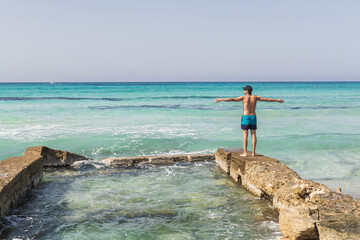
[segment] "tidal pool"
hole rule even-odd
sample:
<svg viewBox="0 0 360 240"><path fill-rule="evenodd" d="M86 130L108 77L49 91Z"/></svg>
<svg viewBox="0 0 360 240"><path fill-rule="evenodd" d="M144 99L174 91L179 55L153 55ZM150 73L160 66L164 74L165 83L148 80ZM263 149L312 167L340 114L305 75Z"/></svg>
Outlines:
<svg viewBox="0 0 360 240"><path fill-rule="evenodd" d="M170 166L146 166L134 169L112 169L62 170L45 172L43 180L33 190L23 206L15 210L1 222L2 227L1 238L6 239L275 239L282 236L277 223L277 214L269 202L255 197L233 182L212 162L203 162L199 163L183 163Z"/></svg>

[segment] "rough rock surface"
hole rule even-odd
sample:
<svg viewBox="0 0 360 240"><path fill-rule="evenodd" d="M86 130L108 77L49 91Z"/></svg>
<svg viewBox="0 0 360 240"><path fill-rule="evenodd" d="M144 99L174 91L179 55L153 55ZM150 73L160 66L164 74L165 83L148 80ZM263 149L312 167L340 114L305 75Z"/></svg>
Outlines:
<svg viewBox="0 0 360 240"><path fill-rule="evenodd" d="M215 154L216 160L225 171L224 166L229 165L230 177L241 184L255 195L268 198L279 213L279 223L281 231L286 239L319 239L323 240L334 239L360 239L360 202L350 196L332 191L322 184L308 180L301 179L298 174L277 160L260 155L253 157L241 157L242 149L219 149Z"/></svg>
<svg viewBox="0 0 360 240"><path fill-rule="evenodd" d="M166 155L164 156L150 156L149 158L149 162L152 164L158 165L167 164L173 164L174 162L178 162L187 161L188 159L186 155L170 155L166 156Z"/></svg>
<svg viewBox="0 0 360 240"><path fill-rule="evenodd" d="M229 153L221 151L217 151L215 154L215 162L228 174L230 174L230 166L231 160L230 162L231 155L230 151Z"/></svg>
<svg viewBox="0 0 360 240"><path fill-rule="evenodd" d="M239 182L252 193L260 197L266 197L272 199L274 192L278 189L284 184L289 181L293 181L300 178L297 174L285 165L279 162L278 160L261 155L258 154L254 157L243 157L239 155L243 152L241 148L239 151L235 151L231 153L230 173L230 177L236 181Z"/></svg>
<svg viewBox="0 0 360 240"><path fill-rule="evenodd" d="M28 147L22 156L9 158L0 162L0 216L6 215L12 207L16 206L19 201L29 188L33 188L42 178L43 174L43 167L69 167L73 166L78 167L89 159L85 157L67 151L55 150L44 146ZM75 162L79 163L74 165Z"/></svg>
<svg viewBox="0 0 360 240"><path fill-rule="evenodd" d="M214 154L193 154L191 155L187 155L188 161L192 162L199 161L211 161L215 160L215 158Z"/></svg>
<svg viewBox="0 0 360 240"><path fill-rule="evenodd" d="M109 166L124 167L132 167L137 163L145 162L149 162L149 158L147 157L112 157L114 158L110 158L104 159L102 161L103 163Z"/></svg>
<svg viewBox="0 0 360 240"><path fill-rule="evenodd" d="M319 220L317 224L317 227L320 235L320 239L352 239L350 240L360 239L360 202L348 195L330 191L322 194L315 194L311 200L313 204L318 206L319 212Z"/></svg>
<svg viewBox="0 0 360 240"><path fill-rule="evenodd" d="M319 213L318 208L315 204L311 203L311 200L315 194L322 193L331 191L326 186L309 180L298 179L297 181L289 182L285 184L275 192L273 199L273 204L279 213L279 221L280 229L285 237L289 237L291 239L319 239L316 224L319 218Z"/></svg>
<svg viewBox="0 0 360 240"><path fill-rule="evenodd" d="M291 182L286 184L276 192L273 201L274 207L279 210L279 219L280 227L285 236L300 236L295 239L309 239L309 234L315 239L360 239L360 202L348 195L343 194L331 191L325 185L308 180L302 179L296 182ZM306 230L308 235L304 234ZM318 238L313 237L318 235Z"/></svg>
<svg viewBox="0 0 360 240"><path fill-rule="evenodd" d="M32 188L41 180L43 175L43 171L42 158L38 154L28 153L20 157L12 157L4 160L0 162L0 215L1 217L5 215L9 212L12 207L16 206L21 199L26 193L28 189Z"/></svg>
<svg viewBox="0 0 360 240"><path fill-rule="evenodd" d="M350 214L349 215L345 214L338 214L334 215L331 215L320 221L317 224L318 231L320 236L320 240L336 240L341 239L356 240L360 240L360 217L356 215Z"/></svg>
<svg viewBox="0 0 360 240"><path fill-rule="evenodd" d="M73 162L79 161L88 160L88 158L77 154L65 151L57 150L53 149L43 146L37 146L33 147L28 147L25 152L24 155L31 154L36 154L41 156L43 160L43 166L46 167L71 167L71 165L75 163Z"/></svg>
<svg viewBox="0 0 360 240"><path fill-rule="evenodd" d="M270 160L262 160L258 161L249 161L245 164L245 168L243 176L248 182L253 183L256 188L261 189L265 196L271 199L276 191L286 183L289 182L299 180L300 178L297 173L289 168L284 164Z"/></svg>
<svg viewBox="0 0 360 240"><path fill-rule="evenodd" d="M210 161L215 159L215 158L214 154L194 154L190 155L157 155L153 156L131 157L118 157L103 159L102 162L107 165L109 166L122 167L132 167L138 164L143 163L148 163L156 165L161 165L172 164L178 162L183 162L187 161L191 162L198 161Z"/></svg>

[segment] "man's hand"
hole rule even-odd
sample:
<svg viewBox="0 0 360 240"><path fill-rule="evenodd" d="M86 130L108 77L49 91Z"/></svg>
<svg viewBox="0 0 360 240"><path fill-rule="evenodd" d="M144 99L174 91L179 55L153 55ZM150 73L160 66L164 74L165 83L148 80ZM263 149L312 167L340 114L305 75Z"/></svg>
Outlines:
<svg viewBox="0 0 360 240"><path fill-rule="evenodd" d="M223 100L219 98L216 98L215 101L215 103L220 102Z"/></svg>
<svg viewBox="0 0 360 240"><path fill-rule="evenodd" d="M279 103L283 103L284 101L284 99L283 101L280 97L278 100Z"/></svg>

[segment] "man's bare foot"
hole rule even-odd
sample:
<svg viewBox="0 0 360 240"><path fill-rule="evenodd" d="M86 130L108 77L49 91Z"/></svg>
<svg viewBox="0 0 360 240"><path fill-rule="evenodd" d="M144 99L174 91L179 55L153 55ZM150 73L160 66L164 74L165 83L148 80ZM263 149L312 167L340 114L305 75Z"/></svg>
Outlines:
<svg viewBox="0 0 360 240"><path fill-rule="evenodd" d="M251 153L253 154L250 156L255 157L255 153Z"/></svg>
<svg viewBox="0 0 360 240"><path fill-rule="evenodd" d="M247 152L242 153L240 156L242 156L246 157L247 156Z"/></svg>

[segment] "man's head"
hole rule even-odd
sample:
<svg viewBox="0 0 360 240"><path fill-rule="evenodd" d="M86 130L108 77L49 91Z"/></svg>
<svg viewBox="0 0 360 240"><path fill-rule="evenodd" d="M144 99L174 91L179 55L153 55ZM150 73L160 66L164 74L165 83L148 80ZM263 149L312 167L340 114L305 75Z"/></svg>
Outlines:
<svg viewBox="0 0 360 240"><path fill-rule="evenodd" d="M249 93L247 94L251 95L252 91L253 90L251 86L247 85L244 87L243 86L244 92L245 94Z"/></svg>

